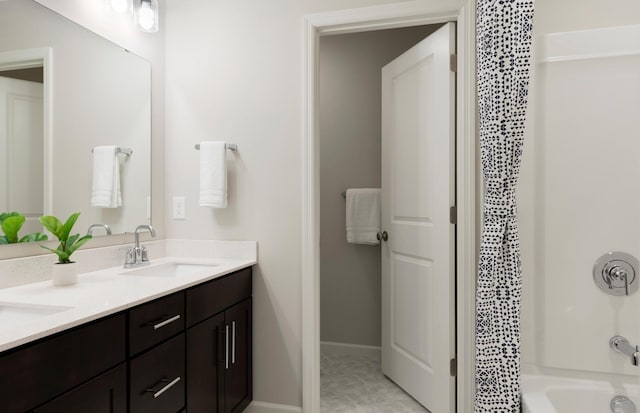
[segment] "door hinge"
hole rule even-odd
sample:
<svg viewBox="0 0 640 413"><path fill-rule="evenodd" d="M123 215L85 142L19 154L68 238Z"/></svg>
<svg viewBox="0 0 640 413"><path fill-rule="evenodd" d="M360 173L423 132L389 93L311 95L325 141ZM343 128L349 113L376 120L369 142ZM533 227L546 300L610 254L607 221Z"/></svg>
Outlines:
<svg viewBox="0 0 640 413"><path fill-rule="evenodd" d="M452 54L451 56L450 54L450 70L455 73L457 72L457 56L456 54Z"/></svg>
<svg viewBox="0 0 640 413"><path fill-rule="evenodd" d="M456 206L452 206L451 208L450 206L450 223L455 225L456 223L457 225L457 208Z"/></svg>
<svg viewBox="0 0 640 413"><path fill-rule="evenodd" d="M458 359L454 358L450 360L450 374L452 377L456 377L457 375L457 360Z"/></svg>

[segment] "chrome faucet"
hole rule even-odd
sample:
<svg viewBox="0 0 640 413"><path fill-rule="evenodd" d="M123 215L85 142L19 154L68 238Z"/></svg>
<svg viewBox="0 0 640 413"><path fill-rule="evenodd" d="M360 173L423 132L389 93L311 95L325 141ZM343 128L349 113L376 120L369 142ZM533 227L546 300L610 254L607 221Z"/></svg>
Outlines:
<svg viewBox="0 0 640 413"><path fill-rule="evenodd" d="M93 224L88 228L87 235L92 235L92 234L95 229L102 228L106 231L106 235L112 235L112 231L108 225L106 224Z"/></svg>
<svg viewBox="0 0 640 413"><path fill-rule="evenodd" d="M640 362L640 347L631 345L627 339L623 337L619 336L615 336L610 339L610 347L614 350L630 357L633 366L639 366Z"/></svg>
<svg viewBox="0 0 640 413"><path fill-rule="evenodd" d="M140 245L140 241L139 236L140 232L147 231L151 234L152 238L156 236L156 233L152 226L148 225L140 225L134 230L135 241L135 245L132 249L127 252L126 260L124 266L126 268L130 268L144 265L148 265L150 262L148 258L147 251L145 247Z"/></svg>

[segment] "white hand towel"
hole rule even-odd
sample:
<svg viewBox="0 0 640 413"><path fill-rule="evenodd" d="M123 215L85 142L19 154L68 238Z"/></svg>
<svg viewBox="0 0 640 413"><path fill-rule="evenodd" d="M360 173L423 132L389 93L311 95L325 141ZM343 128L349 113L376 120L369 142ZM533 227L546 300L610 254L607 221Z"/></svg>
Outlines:
<svg viewBox="0 0 640 413"><path fill-rule="evenodd" d="M360 189L348 189L346 192L346 224L347 242L357 244L377 245L381 242L376 238L381 226L381 190L372 188L364 188Z"/></svg>
<svg viewBox="0 0 640 413"><path fill-rule="evenodd" d="M91 206L95 207L110 208L116 208L122 205L122 199L120 185L120 170L118 158L116 152L117 146L96 146L93 151L93 174L92 187Z"/></svg>
<svg viewBox="0 0 640 413"><path fill-rule="evenodd" d="M200 142L200 206L218 208L227 208L227 181L226 158L226 147L225 142Z"/></svg>

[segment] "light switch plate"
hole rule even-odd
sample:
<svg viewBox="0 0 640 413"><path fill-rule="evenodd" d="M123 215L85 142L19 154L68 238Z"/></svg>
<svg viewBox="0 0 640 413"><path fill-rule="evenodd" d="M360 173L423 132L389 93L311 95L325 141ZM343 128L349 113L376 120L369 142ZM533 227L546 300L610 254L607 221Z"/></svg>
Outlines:
<svg viewBox="0 0 640 413"><path fill-rule="evenodd" d="M174 196L173 199L173 219L179 220L181 219L182 220L186 219L186 202L185 197L181 196L181 197Z"/></svg>

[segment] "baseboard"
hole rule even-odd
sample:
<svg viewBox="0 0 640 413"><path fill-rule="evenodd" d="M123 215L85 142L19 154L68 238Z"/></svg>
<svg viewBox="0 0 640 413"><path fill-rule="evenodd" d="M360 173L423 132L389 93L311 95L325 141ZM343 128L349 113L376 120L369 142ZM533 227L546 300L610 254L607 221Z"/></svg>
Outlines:
<svg viewBox="0 0 640 413"><path fill-rule="evenodd" d="M297 406L284 405L280 404L269 403L257 401L253 401L243 413L302 413L302 408Z"/></svg>
<svg viewBox="0 0 640 413"><path fill-rule="evenodd" d="M321 344L321 353L339 354L352 355L357 356L361 356L380 357L381 353L381 347L352 344L347 343L327 342L323 341Z"/></svg>

